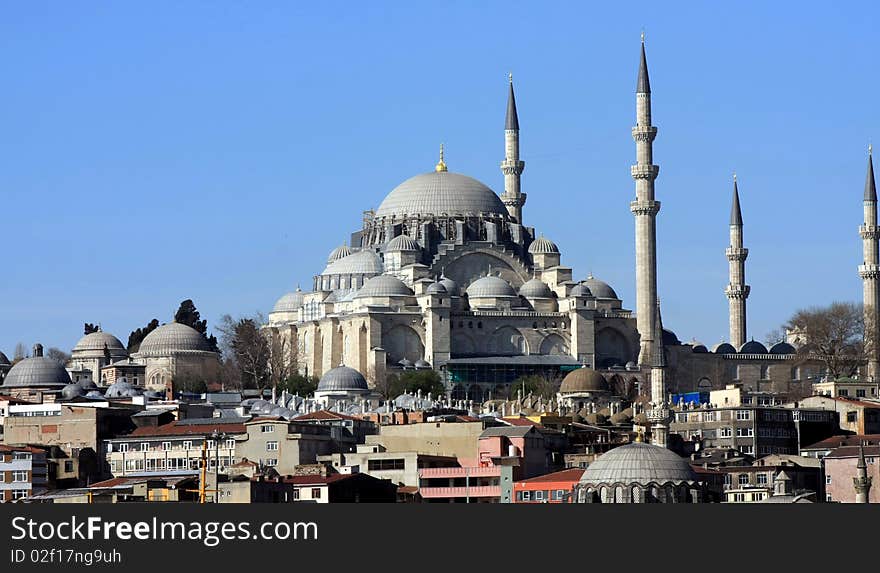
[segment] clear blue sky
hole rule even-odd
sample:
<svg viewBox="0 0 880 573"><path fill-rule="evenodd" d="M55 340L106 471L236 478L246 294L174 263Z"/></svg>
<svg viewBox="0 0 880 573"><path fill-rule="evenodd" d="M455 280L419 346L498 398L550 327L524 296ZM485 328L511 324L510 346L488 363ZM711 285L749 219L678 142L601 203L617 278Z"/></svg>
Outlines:
<svg viewBox="0 0 880 573"><path fill-rule="evenodd" d="M524 160L525 221L558 243L578 279L592 273L613 285L628 308L634 308L633 183L628 170L635 153L631 137L640 30L646 29L657 138L659 281L665 324L682 338L714 343L727 337L727 229L733 170L739 174L748 258L749 335L760 339L800 307L862 298L859 278L861 205L868 141L880 141L877 3L694 3L670 10L667 3L504 2L241 3L231 2L4 3L0 9L0 349L11 355L17 341L71 349L86 322L98 322L122 339L154 317L167 322L181 300L192 297L211 327L224 314L268 313L277 297L321 271L328 253L360 225L361 211L376 206L402 180L433 168L439 142L446 143L449 169L472 175L500 192L507 72L514 72Z"/></svg>

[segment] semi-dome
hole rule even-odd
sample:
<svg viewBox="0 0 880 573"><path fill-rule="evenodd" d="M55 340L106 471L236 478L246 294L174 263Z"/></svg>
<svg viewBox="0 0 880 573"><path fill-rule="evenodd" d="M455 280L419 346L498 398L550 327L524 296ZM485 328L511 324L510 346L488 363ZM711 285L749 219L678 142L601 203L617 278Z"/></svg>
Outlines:
<svg viewBox="0 0 880 573"><path fill-rule="evenodd" d="M543 236L541 236L531 243L527 251L531 254L558 254L559 250L556 244L552 241Z"/></svg>
<svg viewBox="0 0 880 573"><path fill-rule="evenodd" d="M207 340L202 334L191 327L177 322L173 322L156 328L146 336L139 347L138 354L144 357L162 357L183 352L212 352Z"/></svg>
<svg viewBox="0 0 880 573"><path fill-rule="evenodd" d="M304 295L300 288L297 287L296 291L285 294L275 303L272 312L296 312L303 305Z"/></svg>
<svg viewBox="0 0 880 573"><path fill-rule="evenodd" d="M414 293L408 286L399 279L390 275L379 275L368 280L357 293L354 298L382 297L389 297L410 296Z"/></svg>
<svg viewBox="0 0 880 573"><path fill-rule="evenodd" d="M740 348L738 352L740 354L767 354L767 350L765 346L761 343L755 340L751 340L744 343Z"/></svg>
<svg viewBox="0 0 880 573"><path fill-rule="evenodd" d="M317 388L317 392L338 391L364 391L368 390L367 382L363 375L355 369L343 365L332 369L325 373L320 379Z"/></svg>
<svg viewBox="0 0 880 573"><path fill-rule="evenodd" d="M553 294L548 285L547 285L539 279L533 278L525 283L520 287L519 294L524 297L529 298L552 298Z"/></svg>
<svg viewBox="0 0 880 573"><path fill-rule="evenodd" d="M617 294L609 284L597 279L590 275L583 283L592 293L596 298L603 299L618 299Z"/></svg>
<svg viewBox="0 0 880 573"><path fill-rule="evenodd" d="M386 196L375 213L376 218L392 217L401 218L416 215L430 215L444 217L475 215L482 213L489 213L507 217L508 213L500 198L486 185L471 177L462 174L445 171L435 171L415 176L401 183Z"/></svg>
<svg viewBox="0 0 880 573"><path fill-rule="evenodd" d="M21 360L11 368L4 379L2 388L25 388L29 387L52 388L62 388L72 383L70 377L62 364L51 358L39 355Z"/></svg>
<svg viewBox="0 0 880 573"><path fill-rule="evenodd" d="M428 286L426 290L426 294L438 294L436 295L445 294L449 294L446 288L442 282L435 282Z"/></svg>
<svg viewBox="0 0 880 573"><path fill-rule="evenodd" d="M796 354L797 350L794 346L786 342L782 341L775 344L770 348L769 353L777 355L783 355Z"/></svg>
<svg viewBox="0 0 880 573"><path fill-rule="evenodd" d="M589 484L594 486L599 484L652 485L692 483L697 481L697 476L688 461L666 448L651 444L639 442L636 442L615 448L602 455L586 469L580 481L581 484Z"/></svg>
<svg viewBox="0 0 880 573"><path fill-rule="evenodd" d="M382 262L377 253L369 249L363 249L328 264L321 275L372 275L381 274L384 269Z"/></svg>
<svg viewBox="0 0 880 573"><path fill-rule="evenodd" d="M509 283L500 277L492 276L487 276L478 279L469 285L466 292L470 299L479 298L494 298L517 297L517 293Z"/></svg>
<svg viewBox="0 0 880 573"><path fill-rule="evenodd" d="M441 275L440 282L446 289L449 294L456 297L459 293L458 286L455 281L447 277Z"/></svg>
<svg viewBox="0 0 880 573"><path fill-rule="evenodd" d="M352 254L351 248L344 244L343 244L333 250L328 257L328 264L340 259L348 256Z"/></svg>
<svg viewBox="0 0 880 573"><path fill-rule="evenodd" d="M128 354L125 347L120 340L111 334L101 331L97 331L83 336L77 343L72 350L72 356L77 357L86 354L92 354L97 353L103 356L105 345L113 357L120 356L127 356Z"/></svg>
<svg viewBox="0 0 880 573"><path fill-rule="evenodd" d="M392 252L418 252L422 249L417 241L406 235L399 235L388 242L384 249L385 253Z"/></svg>
<svg viewBox="0 0 880 573"><path fill-rule="evenodd" d="M570 297L591 297L593 296L592 292L588 286L582 282L576 285L570 292Z"/></svg>
<svg viewBox="0 0 880 573"><path fill-rule="evenodd" d="M609 392L609 385L603 376L591 368L586 367L582 367L568 373L563 380L560 386L559 392L564 394L567 393L592 392Z"/></svg>
<svg viewBox="0 0 880 573"><path fill-rule="evenodd" d="M712 352L718 354L736 354L736 349L729 343L725 342L721 342L712 347Z"/></svg>

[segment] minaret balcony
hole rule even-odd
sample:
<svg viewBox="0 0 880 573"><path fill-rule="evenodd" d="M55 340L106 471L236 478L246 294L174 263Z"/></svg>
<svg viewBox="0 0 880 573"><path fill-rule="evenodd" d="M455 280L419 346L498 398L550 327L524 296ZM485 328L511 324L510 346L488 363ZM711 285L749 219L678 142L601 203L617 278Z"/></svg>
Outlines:
<svg viewBox="0 0 880 573"><path fill-rule="evenodd" d="M632 129L632 137L637 142L653 142L657 134L657 127L653 126L634 126Z"/></svg>
<svg viewBox="0 0 880 573"><path fill-rule="evenodd" d="M502 171L506 175L520 175L524 170L525 161L515 161L506 159L501 162L500 166Z"/></svg>
<svg viewBox="0 0 880 573"><path fill-rule="evenodd" d="M747 248L728 247L726 250L726 255L729 261L743 261L747 258L749 251Z"/></svg>
<svg viewBox="0 0 880 573"><path fill-rule="evenodd" d="M649 165L637 164L631 166L631 172L632 178L637 180L642 179L653 180L659 175L659 165Z"/></svg>
<svg viewBox="0 0 880 573"><path fill-rule="evenodd" d="M656 215L660 209L660 201L632 201L629 208L634 215Z"/></svg>
<svg viewBox="0 0 880 573"><path fill-rule="evenodd" d="M859 233L862 238L865 239L877 240L880 236L880 226L874 225L859 225Z"/></svg>
<svg viewBox="0 0 880 573"><path fill-rule="evenodd" d="M859 265L858 270L859 274L862 279L876 279L880 278L880 265L876 264L862 264L864 265Z"/></svg>
<svg viewBox="0 0 880 573"><path fill-rule="evenodd" d="M750 285L738 285L728 284L725 290L725 295L730 299L739 300L743 300L747 299L750 293Z"/></svg>

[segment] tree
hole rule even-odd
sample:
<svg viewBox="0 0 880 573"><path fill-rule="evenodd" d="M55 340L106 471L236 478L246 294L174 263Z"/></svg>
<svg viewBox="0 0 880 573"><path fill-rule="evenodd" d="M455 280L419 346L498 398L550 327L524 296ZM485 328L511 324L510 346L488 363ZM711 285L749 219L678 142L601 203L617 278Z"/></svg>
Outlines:
<svg viewBox="0 0 880 573"><path fill-rule="evenodd" d="M392 399L406 392L415 393L421 390L422 394L426 395L430 393L434 396L442 396L445 392L445 388L438 373L433 370L408 370L398 374L387 374L385 382L379 390L386 399Z"/></svg>
<svg viewBox="0 0 880 573"><path fill-rule="evenodd" d="M229 315L224 315L218 328L221 334L222 344L227 354L226 359L233 358L241 377L242 387L249 387L261 390L268 386L270 379L269 363L270 357L270 350L268 342L261 332L259 326L260 322L259 317L234 319Z"/></svg>
<svg viewBox="0 0 880 573"><path fill-rule="evenodd" d="M767 347L771 347L776 344L785 341L785 336L783 330L780 328L776 328L767 333L766 338Z"/></svg>
<svg viewBox="0 0 880 573"><path fill-rule="evenodd" d="M25 346L22 342L18 342L16 345L14 350L13 361L12 360L13 365L28 357L27 356L27 352Z"/></svg>
<svg viewBox="0 0 880 573"><path fill-rule="evenodd" d="M90 323L84 323L84 335L86 335L100 331L100 327L98 325Z"/></svg>
<svg viewBox="0 0 880 573"><path fill-rule="evenodd" d="M521 392L524 397L530 393L534 396L549 399L555 398L561 384L561 379L557 376L536 374L520 377L511 384L508 399L515 399L517 396L517 392Z"/></svg>
<svg viewBox="0 0 880 573"><path fill-rule="evenodd" d="M219 352L218 342L215 336L207 334L207 321L201 319L199 312L191 299L186 299L180 303L179 307L174 316L175 322L189 326L201 333L207 339L212 351Z"/></svg>
<svg viewBox="0 0 880 573"><path fill-rule="evenodd" d="M130 354L138 351L141 343L147 335L160 326L158 319L154 318L144 327L131 332L128 339L127 349Z"/></svg>
<svg viewBox="0 0 880 573"><path fill-rule="evenodd" d="M312 395L316 391L318 383L318 378L311 376L306 376L296 373L289 376L277 385L277 389L281 391L285 390L289 393L305 397Z"/></svg>
<svg viewBox="0 0 880 573"><path fill-rule="evenodd" d="M46 353L46 357L50 358L56 361L63 366L67 364L71 357L69 354L56 347L50 347Z"/></svg>
<svg viewBox="0 0 880 573"><path fill-rule="evenodd" d="M814 307L798 310L784 327L789 330L797 330L801 332L805 351L802 359L817 358L825 364L829 376L833 378L854 376L867 358L874 343L873 328L866 326L862 304L842 302L835 302L827 307Z"/></svg>

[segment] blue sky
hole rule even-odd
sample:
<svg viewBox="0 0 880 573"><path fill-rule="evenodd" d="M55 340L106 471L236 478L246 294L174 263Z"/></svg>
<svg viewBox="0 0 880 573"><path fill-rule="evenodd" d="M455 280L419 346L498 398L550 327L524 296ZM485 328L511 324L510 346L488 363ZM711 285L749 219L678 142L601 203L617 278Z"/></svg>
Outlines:
<svg viewBox="0 0 880 573"><path fill-rule="evenodd" d="M862 298L859 278L861 203L868 141L879 140L876 3L688 3L548 3L506 2L242 3L238 2L4 3L0 11L0 349L11 355L16 342L70 348L81 334L82 322L98 322L122 339L154 317L167 322L182 299L192 298L211 327L222 315L267 312L279 296L322 270L327 254L360 225L362 211L376 206L399 181L432 168L441 141L450 170L473 175L500 193L507 72L515 74L524 161L525 221L558 243L578 279L591 273L613 285L629 309L635 304L631 165L636 151L631 136L640 31L646 29L657 138L659 282L665 324L683 338L712 344L727 337L726 262L732 171L738 172L749 259L749 335L761 339L800 307Z"/></svg>

